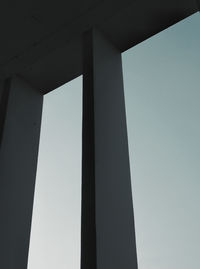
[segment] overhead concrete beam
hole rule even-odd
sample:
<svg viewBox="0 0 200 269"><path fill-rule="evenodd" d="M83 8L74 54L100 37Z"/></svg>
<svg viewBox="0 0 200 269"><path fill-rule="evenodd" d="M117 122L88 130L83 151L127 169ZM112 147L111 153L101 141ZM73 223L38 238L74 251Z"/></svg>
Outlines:
<svg viewBox="0 0 200 269"><path fill-rule="evenodd" d="M4 1L1 6L0 27L1 38L0 47L0 80L3 80L15 74L19 75L42 92L46 93L56 88L82 74L82 65L81 42L82 34L87 30L93 27L97 26L112 43L122 52L139 43L198 11L197 0L145 0L141 1L137 0L108 0L104 1L96 0L78 0L70 1L59 0L50 2L46 0L35 0L31 6L28 1L18 1L16 5L9 5L8 1Z"/></svg>

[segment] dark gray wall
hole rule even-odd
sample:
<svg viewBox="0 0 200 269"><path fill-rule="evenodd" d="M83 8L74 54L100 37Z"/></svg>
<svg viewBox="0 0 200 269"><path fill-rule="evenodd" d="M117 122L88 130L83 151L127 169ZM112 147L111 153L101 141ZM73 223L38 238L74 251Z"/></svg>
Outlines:
<svg viewBox="0 0 200 269"><path fill-rule="evenodd" d="M20 75L44 93L46 93L56 88L82 74L81 36L86 31L97 25L101 30L122 52L183 19L197 11L197 0L145 0L141 1L129 0L108 0L104 1L96 0L60 0L56 1L38 0L32 1L19 1L15 4L9 4L9 1L2 1L1 7L0 26L1 37L0 48L0 79L5 79L15 74Z"/></svg>
<svg viewBox="0 0 200 269"><path fill-rule="evenodd" d="M26 269L27 264L30 230L31 224L32 208L35 180L40 129L43 96L37 91L17 77L15 77L6 81L4 89L4 102L0 102L4 117L1 121L0 161L0 250L0 268L11 269Z"/></svg>

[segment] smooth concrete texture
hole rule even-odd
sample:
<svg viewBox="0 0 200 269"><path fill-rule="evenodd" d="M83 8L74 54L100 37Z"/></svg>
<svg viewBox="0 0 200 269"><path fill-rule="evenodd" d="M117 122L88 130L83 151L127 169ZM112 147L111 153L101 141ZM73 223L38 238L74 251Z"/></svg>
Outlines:
<svg viewBox="0 0 200 269"><path fill-rule="evenodd" d="M3 93L4 85L3 81L0 81L0 99L1 101L1 97Z"/></svg>
<svg viewBox="0 0 200 269"><path fill-rule="evenodd" d="M1 5L0 28L1 37L0 50L0 81L15 74L19 75L42 92L46 93L56 88L82 74L82 66L81 39L84 32L95 26L97 26L118 49L122 52L154 35L172 25L198 11L197 0L130 0L59 0L55 1L41 0L30 1L22 0L17 2L13 1L3 1Z"/></svg>
<svg viewBox="0 0 200 269"><path fill-rule="evenodd" d="M199 32L200 26L200 15L198 13L175 25L123 54L123 66L129 142L130 164L132 176L134 208L136 229L137 249L139 269L177 269L200 268L199 251L200 240L199 235L200 220L199 207L200 201L199 182L200 174L199 165L200 147L199 102L200 38ZM80 244L81 150L81 88L82 79L79 78L45 96L40 148L37 177L29 261L29 269L80 269Z"/></svg>
<svg viewBox="0 0 200 269"><path fill-rule="evenodd" d="M98 30L94 29L85 33L83 40L83 132L82 195L82 231L81 254L81 269L108 269L112 268L119 269L124 268L129 269L137 269L137 262L135 241L130 172L125 109L122 70L121 54Z"/></svg>
<svg viewBox="0 0 200 269"><path fill-rule="evenodd" d="M177 269L200 268L199 257L199 246L200 242L199 233L200 219L199 210L200 198L199 187L199 161L200 151L199 138L200 134L199 123L200 106L199 85L200 56L199 52L200 42L200 16L198 13L166 30L123 54L123 64L129 140L130 164L132 174L133 194L139 269ZM45 96L44 109L35 198L31 241L29 257L29 268L57 269L80 269L80 213L81 149L81 77L55 91Z"/></svg>
<svg viewBox="0 0 200 269"><path fill-rule="evenodd" d="M27 268L30 228L31 224L32 208L34 191L36 172L40 130L41 115L42 111L43 96L20 78L14 77L6 82L3 89L3 96L1 99L1 116L0 125L1 129L0 152L0 212L1 216L0 227L0 268L13 269L18 269Z"/></svg>

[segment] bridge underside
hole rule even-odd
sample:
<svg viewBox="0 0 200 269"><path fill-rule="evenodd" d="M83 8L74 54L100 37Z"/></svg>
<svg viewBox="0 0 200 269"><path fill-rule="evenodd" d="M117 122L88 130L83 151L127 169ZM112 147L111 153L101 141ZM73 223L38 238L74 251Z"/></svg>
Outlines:
<svg viewBox="0 0 200 269"><path fill-rule="evenodd" d="M137 269L137 259L130 175L124 94L121 56L122 52L186 17L198 11L197 0L154 0L150 1L116 0L75 0L71 1L61 0L53 4L49 1L34 0L31 6L30 1L25 1L8 2L1 7L0 26L1 39L0 46L0 210L1 214L0 229L0 269L26 269L27 265L37 160L43 100L42 95L83 74L83 125L82 148L82 219L81 242L81 269Z"/></svg>
<svg viewBox="0 0 200 269"><path fill-rule="evenodd" d="M0 81L15 74L21 77L43 93L46 93L69 81L82 74L82 51L81 40L83 32L95 26L122 52L183 19L192 14L198 11L198 4L197 0L146 0L142 1L136 0L78 0L68 1L64 0L54 1L41 0L27 1L24 0L20 1L6 1L1 5L0 28L1 37L0 50Z"/></svg>

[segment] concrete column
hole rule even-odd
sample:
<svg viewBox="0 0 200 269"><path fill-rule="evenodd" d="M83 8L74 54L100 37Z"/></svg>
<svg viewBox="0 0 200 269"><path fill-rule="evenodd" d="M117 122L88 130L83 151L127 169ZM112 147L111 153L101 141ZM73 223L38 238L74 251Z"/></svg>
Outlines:
<svg viewBox="0 0 200 269"><path fill-rule="evenodd" d="M127 136L126 118L125 111L123 82L121 52L116 48L98 32L94 29L84 34L83 43L83 134L82 189L82 231L81 254L81 269L137 269L137 264L132 199Z"/></svg>
<svg viewBox="0 0 200 269"><path fill-rule="evenodd" d="M197 1L197 5L199 12L200 10L200 0L196 0Z"/></svg>
<svg viewBox="0 0 200 269"><path fill-rule="evenodd" d="M27 269L27 264L30 232L35 180L40 130L43 96L36 90L19 78L15 77L7 80L1 88L0 109L0 268L5 269Z"/></svg>

